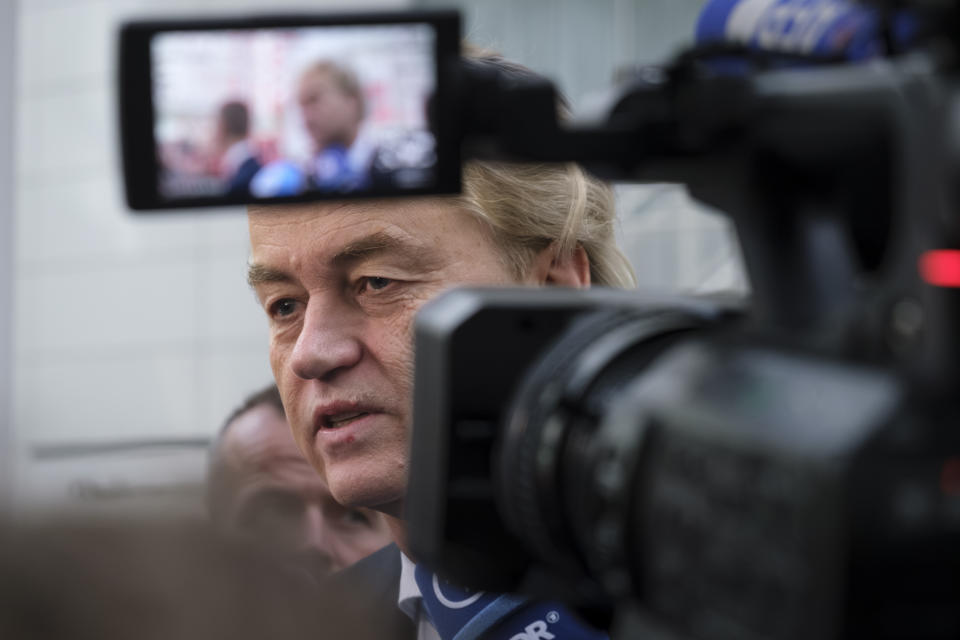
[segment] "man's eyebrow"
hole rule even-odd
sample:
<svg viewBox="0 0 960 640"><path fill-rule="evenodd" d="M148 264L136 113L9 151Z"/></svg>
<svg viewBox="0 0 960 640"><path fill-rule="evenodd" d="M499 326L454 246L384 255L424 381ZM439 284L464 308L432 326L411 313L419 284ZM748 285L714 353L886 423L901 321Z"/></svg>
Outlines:
<svg viewBox="0 0 960 640"><path fill-rule="evenodd" d="M292 278L287 274L258 263L250 263L248 266L247 277L247 281L250 287L254 288L261 284L275 282L291 282Z"/></svg>
<svg viewBox="0 0 960 640"><path fill-rule="evenodd" d="M345 266L365 260L388 252L398 257L404 267L416 267L427 270L433 269L439 260L435 250L427 245L402 239L385 231L378 231L362 237L344 246L333 258L333 263ZM295 280L290 274L252 261L248 266L247 277L248 284L253 288L266 283L288 283Z"/></svg>
<svg viewBox="0 0 960 640"><path fill-rule="evenodd" d="M333 262L343 265L362 261L384 253L389 253L397 255L406 263L427 268L436 260L435 254L430 247L420 243L408 241L383 231L378 231L358 239L346 245L333 257Z"/></svg>

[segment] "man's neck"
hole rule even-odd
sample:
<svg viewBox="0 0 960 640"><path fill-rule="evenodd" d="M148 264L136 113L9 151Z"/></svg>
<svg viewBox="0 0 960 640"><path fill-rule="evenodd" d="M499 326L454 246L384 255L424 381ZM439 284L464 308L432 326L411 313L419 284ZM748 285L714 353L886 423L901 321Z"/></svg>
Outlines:
<svg viewBox="0 0 960 640"><path fill-rule="evenodd" d="M406 522L401 518L385 514L384 517L391 534L393 540L404 554L409 558L414 559L410 551L408 543Z"/></svg>
<svg viewBox="0 0 960 640"><path fill-rule="evenodd" d="M408 558L413 559L408 543L407 529L406 522L403 517L404 509L403 500L402 498L395 501L386 503L376 506L369 507L381 513L388 528L394 542Z"/></svg>

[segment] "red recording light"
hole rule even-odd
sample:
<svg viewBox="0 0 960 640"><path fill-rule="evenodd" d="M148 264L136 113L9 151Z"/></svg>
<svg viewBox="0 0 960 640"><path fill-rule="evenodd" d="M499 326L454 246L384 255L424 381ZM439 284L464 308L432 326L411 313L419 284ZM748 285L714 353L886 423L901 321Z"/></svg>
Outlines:
<svg viewBox="0 0 960 640"><path fill-rule="evenodd" d="M928 251L922 254L919 260L919 269L922 279L930 285L942 287L960 288L960 250L952 250L943 249Z"/></svg>
<svg viewBox="0 0 960 640"><path fill-rule="evenodd" d="M949 496L956 496L960 497L960 458L954 457L945 461L941 470L940 487L943 494Z"/></svg>

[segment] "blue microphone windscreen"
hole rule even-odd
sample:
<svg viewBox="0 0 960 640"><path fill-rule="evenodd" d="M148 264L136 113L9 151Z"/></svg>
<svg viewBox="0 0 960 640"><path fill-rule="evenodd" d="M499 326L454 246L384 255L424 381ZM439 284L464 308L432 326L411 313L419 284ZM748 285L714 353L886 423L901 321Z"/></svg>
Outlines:
<svg viewBox="0 0 960 640"><path fill-rule="evenodd" d="M696 27L695 37L698 44L722 43L739 44L760 51L840 58L852 61L864 60L881 54L885 51L879 14L876 9L844 0L711 0L702 9ZM899 12L893 17L893 41L900 46L907 44L914 38L917 23L909 13Z"/></svg>

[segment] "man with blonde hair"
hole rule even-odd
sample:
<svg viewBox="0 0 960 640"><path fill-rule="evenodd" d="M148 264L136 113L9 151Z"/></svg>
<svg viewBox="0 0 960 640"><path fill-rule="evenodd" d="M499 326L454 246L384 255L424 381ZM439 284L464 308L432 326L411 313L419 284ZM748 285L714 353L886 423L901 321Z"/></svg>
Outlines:
<svg viewBox="0 0 960 640"><path fill-rule="evenodd" d="M417 576L407 542L403 508L408 473L413 358L412 327L417 308L446 289L462 285L588 287L592 285L629 287L636 283L630 264L615 245L613 197L608 187L573 165L528 165L472 163L465 167L462 196L249 208L249 223L252 251L248 279L269 318L271 363L298 446L327 484L335 498L345 505L370 507L384 513L398 549L379 553L353 567L355 582L373 586L369 610L379 610L394 630L383 637L451 638L460 628L437 613ZM518 609L476 637L517 638L531 625ZM602 636L582 625L563 637L594 638Z"/></svg>
<svg viewBox="0 0 960 640"><path fill-rule="evenodd" d="M296 167L284 160L268 165L255 176L250 190L259 197L291 195L310 189L339 192L348 192L369 187L371 167L377 147L363 135L363 123L366 111L365 100L361 84L355 73L343 64L329 60L319 60L309 65L300 73L295 93L304 126L312 145L312 155L304 167Z"/></svg>
<svg viewBox="0 0 960 640"><path fill-rule="evenodd" d="M370 181L370 168L375 150L374 146L360 134L366 109L362 89L356 75L345 66L328 60L322 60L309 66L300 76L297 98L304 124L314 145L314 153L307 168L307 179L311 187L325 190L350 191L366 187Z"/></svg>
<svg viewBox="0 0 960 640"><path fill-rule="evenodd" d="M343 66L323 59L307 67L300 76L297 97L305 125L318 151L337 145L349 149L356 141L365 113L365 100L359 80L354 73Z"/></svg>

